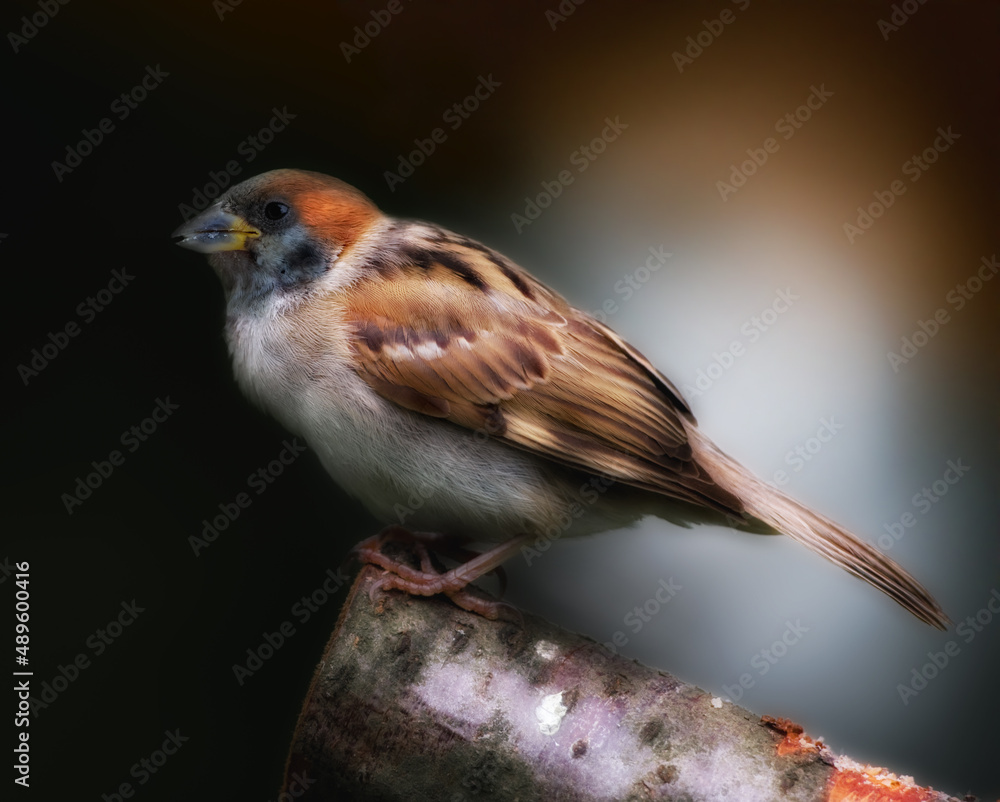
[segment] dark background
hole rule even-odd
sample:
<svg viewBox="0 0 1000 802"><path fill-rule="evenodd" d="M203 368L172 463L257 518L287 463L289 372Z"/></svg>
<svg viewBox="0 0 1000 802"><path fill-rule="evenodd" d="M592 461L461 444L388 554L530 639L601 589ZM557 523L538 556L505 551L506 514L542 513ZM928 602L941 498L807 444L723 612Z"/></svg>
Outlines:
<svg viewBox="0 0 1000 802"><path fill-rule="evenodd" d="M1000 584L997 532L996 282L988 283L959 311L945 299L997 249L997 5L990 3L914 3L899 30L878 29L894 10L888 3L617 4L588 0L563 20L545 18L553 4L403 2L401 12L348 62L341 49L384 3L284 4L247 0L224 14L204 3L71 2L4 56L6 193L0 243L11 332L7 360L9 501L1 559L30 561L35 695L81 652L91 663L31 721L32 787L18 797L100 799L131 780L137 799L275 799L297 711L344 596L343 589L303 623L292 610L342 561L349 546L382 526L330 483L311 451L297 459L198 557L188 541L281 452L285 432L249 406L235 388L223 339L222 290L201 256L175 248L168 236L211 175L236 159L243 178L279 166L321 170L355 184L391 214L433 220L501 249L586 310L616 302L611 323L686 388L736 339L747 348L702 395L687 393L701 424L721 445L766 478L791 465L785 457L833 416L843 429L793 476L787 490L874 540L909 511L917 523L889 547L959 622L982 611ZM744 672L755 680L739 701L756 713L789 716L842 752L956 794L1000 795L996 729L1000 623L994 615L971 640L925 627L890 602L791 542L648 522L630 532L556 545L531 566L512 560L510 597L527 608L603 642L626 632L626 653L724 696ZM815 85L834 93L736 193L722 200L716 184L775 131L775 121L804 103ZM908 190L853 244L842 227L897 178ZM510 218L564 168L575 182L520 234ZM950 318L911 361L894 371L886 356L941 307ZM61 497L116 448L125 461L70 515ZM765 335L749 344L741 329L787 286L801 298ZM297 633L240 686L232 670L287 620ZM448 139L392 191L383 174L440 126ZM904 704L897 688L953 639L960 650L924 690ZM914 183L901 166L949 126L961 137ZM73 171L57 176L52 165L107 116L115 126ZM168 729L189 740L142 786L129 769L159 748ZM607 116L629 126L582 174L571 154L601 133ZM637 633L625 621L670 576L683 589ZM167 398L179 407L131 454L119 438ZM628 300L616 285L661 244L672 257ZM970 470L925 512L911 498L943 474L949 460L961 460ZM809 631L763 676L751 660L797 621ZM81 331L34 377L18 373L56 332L75 320ZM133 599L144 611L98 656L88 640ZM456 130L442 116L474 90L482 75L501 84ZM673 58L727 7L734 19L681 71ZM157 66L168 75L123 120L111 105ZM239 145L268 124L275 108L295 116L250 163ZM108 286L114 269L135 277L90 323L76 309ZM5 33L18 33L40 6L16 1L0 17ZM7 577L1 598L13 605L13 579Z"/></svg>

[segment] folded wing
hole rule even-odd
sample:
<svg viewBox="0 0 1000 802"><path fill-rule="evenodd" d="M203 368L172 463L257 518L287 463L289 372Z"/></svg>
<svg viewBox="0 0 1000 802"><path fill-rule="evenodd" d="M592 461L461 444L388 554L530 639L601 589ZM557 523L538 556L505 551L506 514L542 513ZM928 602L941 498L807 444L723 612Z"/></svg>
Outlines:
<svg viewBox="0 0 1000 802"><path fill-rule="evenodd" d="M371 265L369 278L352 287L348 316L357 371L378 394L417 413L443 418L567 465L739 517L744 511L739 498L717 484L693 456L686 427L695 421L677 390L646 359L611 330L579 310L495 252L479 244L436 229L432 238L413 243ZM427 278L434 278L432 293Z"/></svg>

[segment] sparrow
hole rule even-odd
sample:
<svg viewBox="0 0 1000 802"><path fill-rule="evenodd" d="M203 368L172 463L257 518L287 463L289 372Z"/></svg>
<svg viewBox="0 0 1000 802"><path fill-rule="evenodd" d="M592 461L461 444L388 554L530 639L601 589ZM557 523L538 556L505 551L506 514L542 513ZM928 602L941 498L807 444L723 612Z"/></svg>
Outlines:
<svg viewBox="0 0 1000 802"><path fill-rule="evenodd" d="M317 172L283 169L264 173L231 187L212 206L174 231L180 245L206 254L223 287L226 301L225 333L236 379L245 395L310 445L333 480L384 523L408 517L407 525L457 543L470 539L493 546L450 570L439 569L420 548L420 569L382 553L386 533L358 544L357 554L387 571L379 586L423 595L446 594L463 606L495 618L497 610L465 587L540 537L585 535L627 526L650 514L680 524L723 523L748 532L786 534L888 595L924 622L944 630L949 620L932 596L900 566L828 518L765 483L720 450L701 431L680 391L628 342L493 249L433 224L390 217L353 186Z"/></svg>

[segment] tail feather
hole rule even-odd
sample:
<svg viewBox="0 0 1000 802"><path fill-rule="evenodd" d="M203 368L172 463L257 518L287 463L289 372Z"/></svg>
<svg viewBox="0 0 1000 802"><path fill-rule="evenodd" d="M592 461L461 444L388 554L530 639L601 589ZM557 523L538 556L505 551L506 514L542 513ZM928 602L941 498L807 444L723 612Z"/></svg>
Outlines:
<svg viewBox="0 0 1000 802"><path fill-rule="evenodd" d="M697 459L719 483L741 498L748 514L780 532L788 535L886 594L921 620L939 629L946 629L950 621L934 598L902 567L830 519L813 511L762 481L722 452L697 430L690 430L690 435Z"/></svg>

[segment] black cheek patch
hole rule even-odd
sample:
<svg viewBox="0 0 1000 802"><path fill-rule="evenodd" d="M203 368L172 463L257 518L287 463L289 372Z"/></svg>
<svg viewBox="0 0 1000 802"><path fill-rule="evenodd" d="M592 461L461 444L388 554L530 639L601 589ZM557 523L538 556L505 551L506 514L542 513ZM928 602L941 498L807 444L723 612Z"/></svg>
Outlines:
<svg viewBox="0 0 1000 802"><path fill-rule="evenodd" d="M280 269L280 283L286 286L293 286L307 282L320 276L325 273L329 266L326 258L317 247L310 243L302 243L296 247L283 263Z"/></svg>
<svg viewBox="0 0 1000 802"><path fill-rule="evenodd" d="M297 272L310 273L323 272L326 264L326 260L315 246L310 243L301 243L290 256L288 260L288 266L293 270Z"/></svg>

